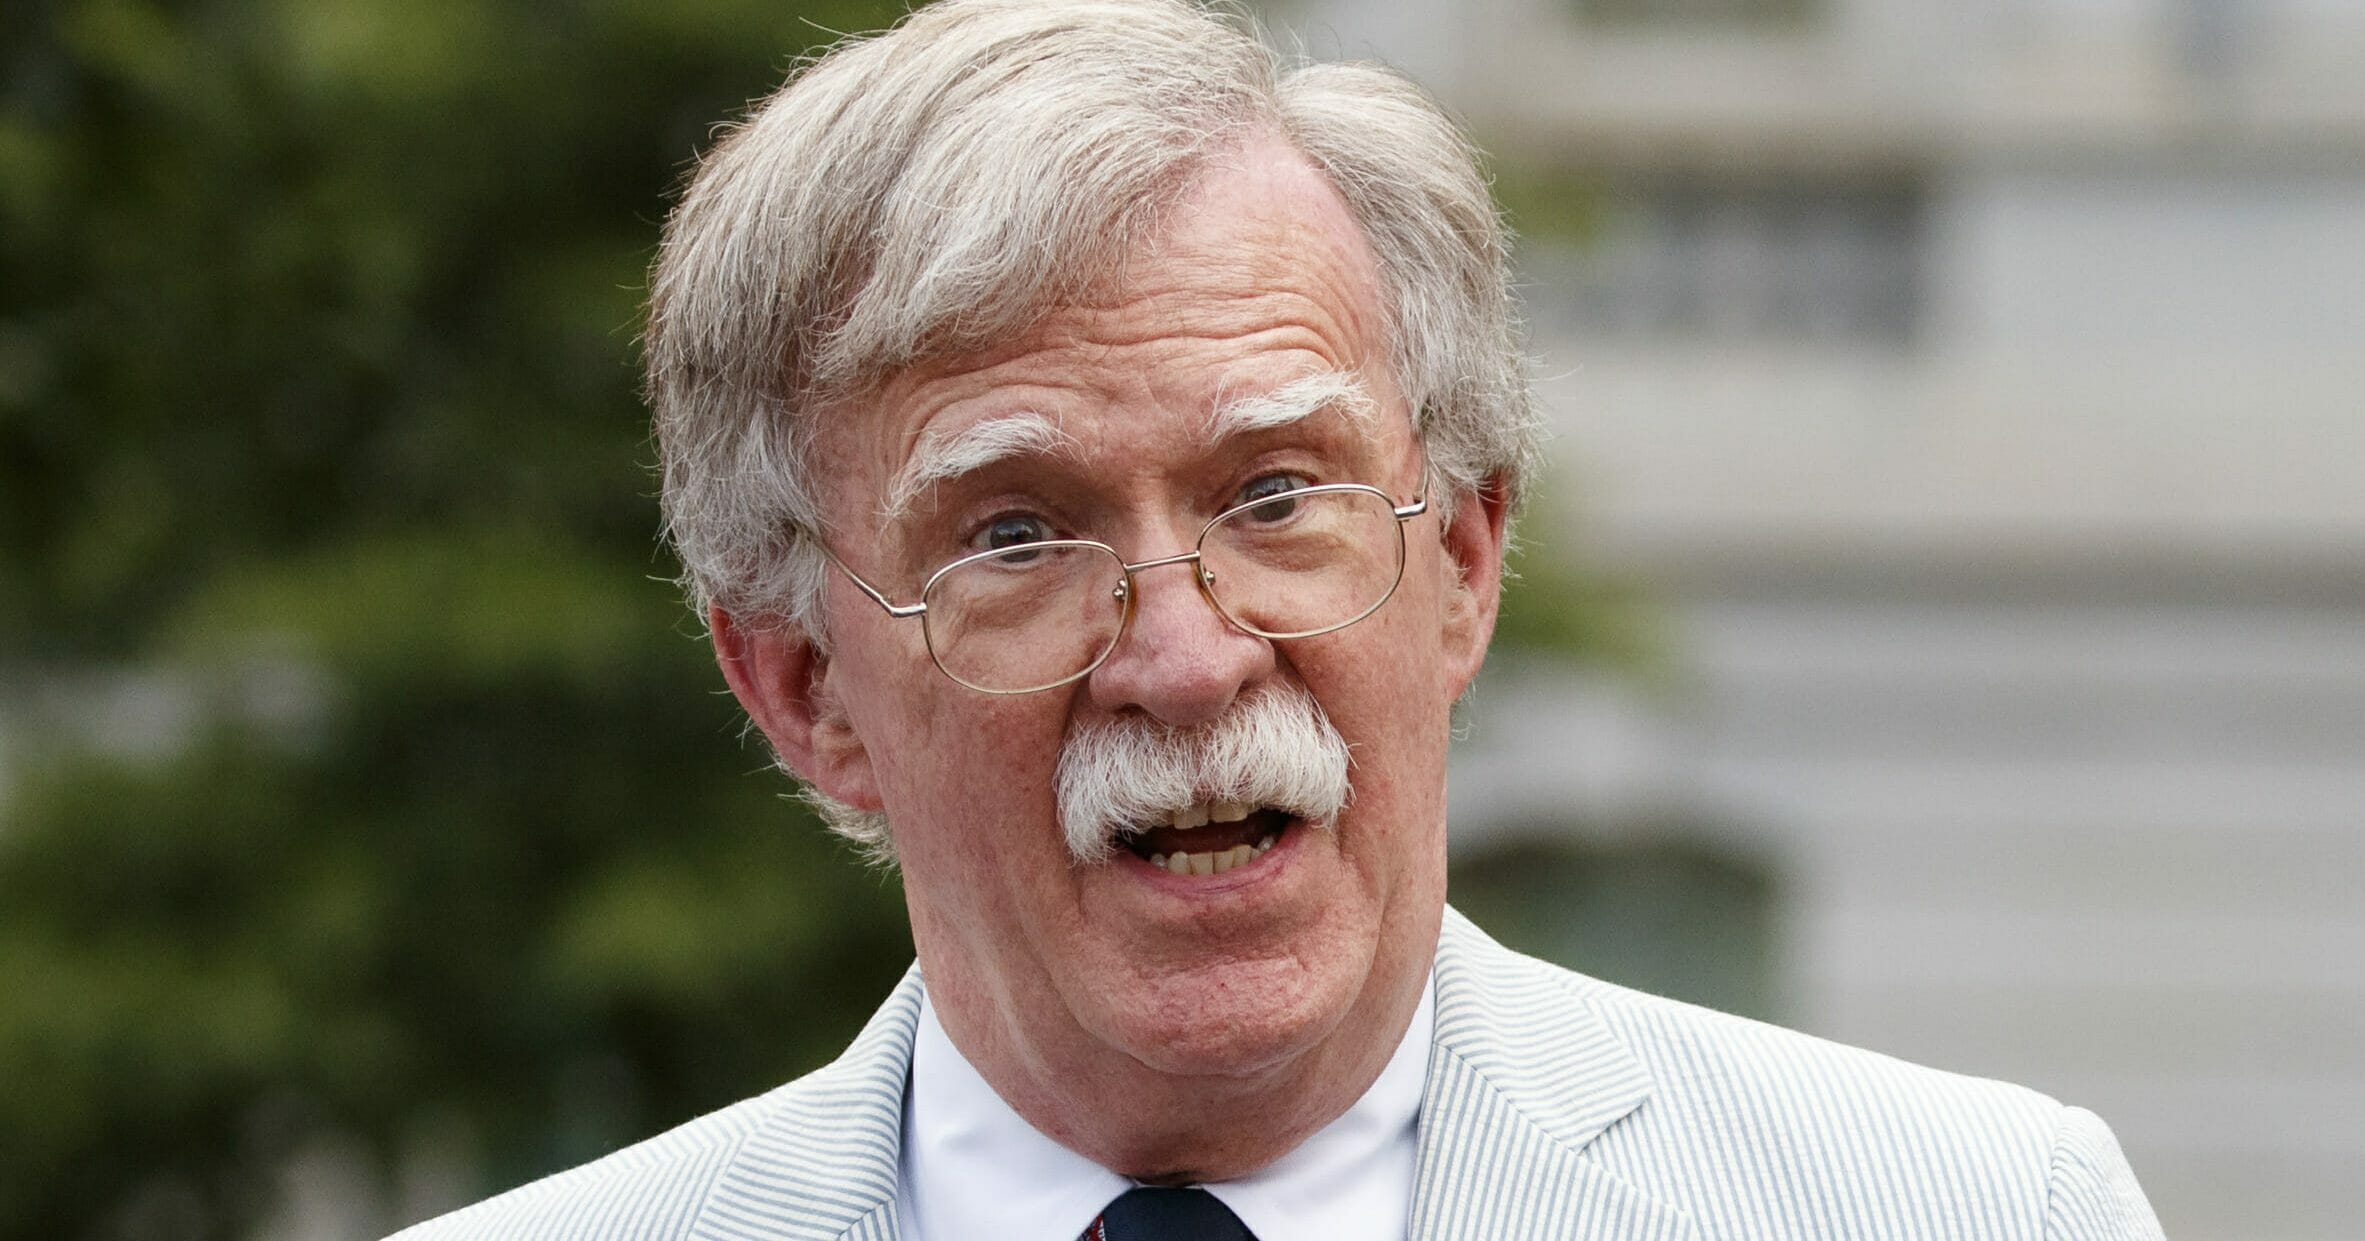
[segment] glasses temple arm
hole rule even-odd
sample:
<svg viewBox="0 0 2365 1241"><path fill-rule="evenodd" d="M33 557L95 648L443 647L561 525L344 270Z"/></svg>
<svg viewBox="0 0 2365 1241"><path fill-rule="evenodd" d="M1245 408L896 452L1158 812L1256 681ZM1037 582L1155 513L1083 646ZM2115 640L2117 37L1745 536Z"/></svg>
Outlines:
<svg viewBox="0 0 2365 1241"><path fill-rule="evenodd" d="M928 610L925 602L901 605L896 604L847 566L820 538L808 536L810 542L835 567L864 594L894 618L907 618L924 614Z"/></svg>
<svg viewBox="0 0 2365 1241"><path fill-rule="evenodd" d="M1435 474L1424 444L1420 450L1420 490L1409 504L1391 507L1393 514L1400 523L1421 515L1429 509L1429 494L1435 483Z"/></svg>

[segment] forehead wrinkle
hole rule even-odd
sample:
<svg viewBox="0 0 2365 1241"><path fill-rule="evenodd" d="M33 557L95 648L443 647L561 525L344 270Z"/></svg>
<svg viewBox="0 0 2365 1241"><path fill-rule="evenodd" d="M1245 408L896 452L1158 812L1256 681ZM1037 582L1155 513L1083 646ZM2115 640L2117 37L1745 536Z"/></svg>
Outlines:
<svg viewBox="0 0 2365 1241"><path fill-rule="evenodd" d="M1378 404L1358 377L1346 371L1328 370L1305 376L1262 394L1219 400L1210 412L1206 428L1209 441L1215 443L1230 437L1292 425L1327 409L1343 413L1368 433Z"/></svg>
<svg viewBox="0 0 2365 1241"><path fill-rule="evenodd" d="M1015 456L1049 453L1073 446L1073 440L1055 421L1039 413L1029 411L983 420L948 434L931 431L922 436L909 459L892 480L878 514L884 523L900 518L921 495L938 485Z"/></svg>

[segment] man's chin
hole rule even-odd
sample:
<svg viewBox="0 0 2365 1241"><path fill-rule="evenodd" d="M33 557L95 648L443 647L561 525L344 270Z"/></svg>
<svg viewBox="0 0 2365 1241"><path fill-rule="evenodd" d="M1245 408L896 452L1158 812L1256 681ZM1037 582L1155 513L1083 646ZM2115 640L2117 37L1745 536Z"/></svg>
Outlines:
<svg viewBox="0 0 2365 1241"><path fill-rule="evenodd" d="M1105 1041L1148 1070L1180 1078L1254 1078L1280 1071L1320 1046L1340 1025L1360 999L1370 966L1368 955L1355 952L1352 936L1310 936L1323 955L1309 958L1302 945L1272 952L1236 951L1209 954L1197 961L1134 962L1086 1001L1099 1012L1089 1023Z"/></svg>
<svg viewBox="0 0 2365 1241"><path fill-rule="evenodd" d="M1208 1080L1264 1078L1286 1070L1318 1047L1336 1029L1350 1003L1321 995L1245 996L1237 985L1211 989L1195 1001L1187 995L1169 995L1147 1010L1118 1014L1111 1040L1145 1068L1167 1077Z"/></svg>

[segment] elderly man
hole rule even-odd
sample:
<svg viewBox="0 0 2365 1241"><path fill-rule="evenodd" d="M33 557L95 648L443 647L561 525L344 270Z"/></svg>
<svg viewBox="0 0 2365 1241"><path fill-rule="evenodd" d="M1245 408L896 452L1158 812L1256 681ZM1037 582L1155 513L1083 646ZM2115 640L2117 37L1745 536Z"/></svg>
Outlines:
<svg viewBox="0 0 2365 1241"><path fill-rule="evenodd" d="M1240 23L1179 0L948 0L812 64L709 155L668 227L655 287L649 352L671 530L733 693L835 827L902 867L919 964L839 1062L614 1156L424 1226L414 1237L1235 1238L2149 1236L2158 1229L2109 1133L2094 1116L2011 1086L1948 1076L1585 979L1502 950L1445 907L1445 773L1452 707L1480 668L1494 621L1506 526L1533 444L1501 231L1470 146L1414 86L1377 67L1280 65Z"/></svg>

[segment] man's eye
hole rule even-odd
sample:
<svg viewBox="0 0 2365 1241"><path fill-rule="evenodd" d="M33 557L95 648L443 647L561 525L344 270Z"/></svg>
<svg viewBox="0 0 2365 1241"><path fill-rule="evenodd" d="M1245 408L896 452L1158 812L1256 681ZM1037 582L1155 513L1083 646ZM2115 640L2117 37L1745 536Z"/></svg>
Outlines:
<svg viewBox="0 0 2365 1241"><path fill-rule="evenodd" d="M1014 515L996 519L981 530L973 540L978 551L993 551L1048 540L1055 536L1049 524L1039 517Z"/></svg>
<svg viewBox="0 0 2365 1241"><path fill-rule="evenodd" d="M1234 506L1255 505L1244 517L1254 521L1275 522L1287 519L1297 511L1300 501L1293 498L1280 498L1307 485L1304 480L1294 475L1272 474L1257 478L1242 488L1234 502Z"/></svg>

